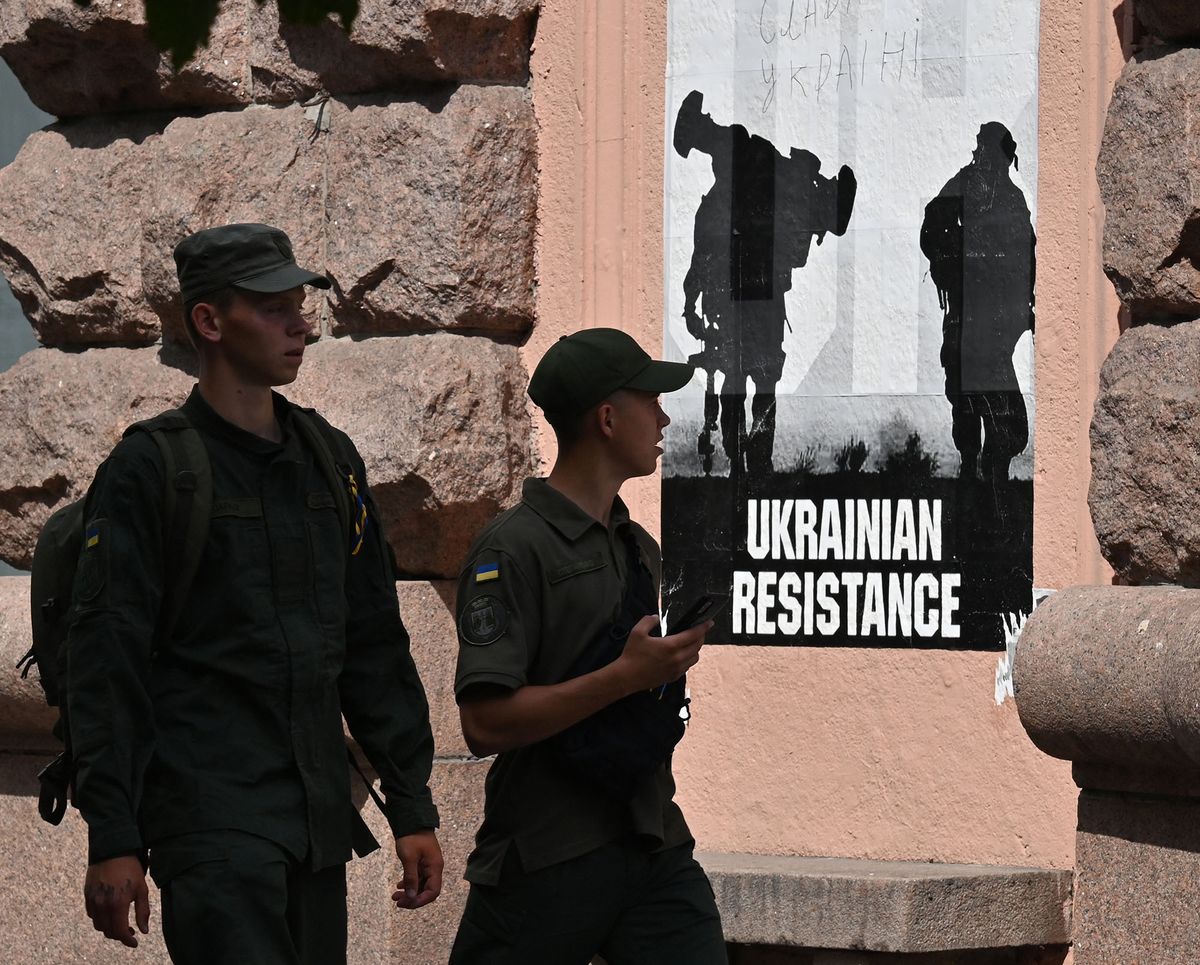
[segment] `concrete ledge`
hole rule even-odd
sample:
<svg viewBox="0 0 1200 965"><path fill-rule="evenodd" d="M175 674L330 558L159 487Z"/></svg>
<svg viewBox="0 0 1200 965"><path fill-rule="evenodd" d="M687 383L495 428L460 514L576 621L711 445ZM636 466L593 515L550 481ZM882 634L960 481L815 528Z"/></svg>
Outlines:
<svg viewBox="0 0 1200 965"><path fill-rule="evenodd" d="M709 874L721 913L727 942L800 948L863 950L896 953L924 953L971 949L993 949L1066 944L1071 940L1072 872L1030 868L731 854L701 853L696 856Z"/></svg>

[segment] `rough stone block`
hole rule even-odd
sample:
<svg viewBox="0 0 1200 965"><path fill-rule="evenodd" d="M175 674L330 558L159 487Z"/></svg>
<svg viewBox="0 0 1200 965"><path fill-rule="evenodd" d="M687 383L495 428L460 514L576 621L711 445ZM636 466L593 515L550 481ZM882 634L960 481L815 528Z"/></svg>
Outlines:
<svg viewBox="0 0 1200 965"><path fill-rule="evenodd" d="M173 252L175 245L191 232L223 223L262 222L282 228L291 238L297 263L319 272L323 270L325 147L301 106L283 108L251 107L243 111L217 112L197 118L182 117L173 121L146 146L148 204L142 210L140 246L143 299L156 314L167 339L186 341ZM321 314L322 292L310 289L306 305L311 319L316 322ZM110 199L122 206L125 202L118 196Z"/></svg>
<svg viewBox="0 0 1200 965"><path fill-rule="evenodd" d="M1088 502L1102 553L1122 580L1131 583L1161 582L1200 586L1200 515L1194 511L1200 477L1200 320L1168 326L1142 325L1123 332L1101 369L1100 386L1091 427L1092 475Z"/></svg>
<svg viewBox="0 0 1200 965"><path fill-rule="evenodd" d="M1194 43L1200 39L1200 9L1193 0L1137 0L1134 9L1138 17L1149 32L1163 40L1181 43Z"/></svg>
<svg viewBox="0 0 1200 965"><path fill-rule="evenodd" d="M280 23L275 4L267 3L251 12L247 30L255 39L249 65L251 94L256 101L283 101L307 98L316 93L355 94L390 89L409 81L431 83L474 82L525 85L538 0L360 0L360 11L349 36L331 19L316 27Z"/></svg>
<svg viewBox="0 0 1200 965"><path fill-rule="evenodd" d="M756 855L698 854L713 884L727 941L747 944L902 953L924 953L971 949L991 949L1066 943L1070 940L1071 872L994 866L871 861L845 858L804 858Z"/></svg>
<svg viewBox="0 0 1200 965"><path fill-rule="evenodd" d="M1076 885L1074 939L1074 965L1103 965L1144 962L1159 965L1194 963L1200 942L1200 918L1196 910L1200 902L1200 802L1081 792L1079 801L1079 821L1076 842Z"/></svg>
<svg viewBox="0 0 1200 965"><path fill-rule="evenodd" d="M449 83L459 81L523 84L527 77L537 0L360 0L359 13L349 37L332 18L316 26L280 24L277 5L246 0L224 0L206 46L178 74L149 39L140 0L96 0L83 9L70 0L31 0L0 5L0 52L39 108L61 117L103 112L224 107L305 99L319 92L358 93L395 88L409 82Z"/></svg>
<svg viewBox="0 0 1200 965"><path fill-rule="evenodd" d="M1113 91L1097 166L1098 181L1105 207L1103 254L1105 270L1121 299L1135 317L1196 316L1200 311L1200 196L1191 175L1200 161L1200 132L1188 119L1200 109L1200 49L1153 48L1127 63Z"/></svg>
<svg viewBox="0 0 1200 965"><path fill-rule="evenodd" d="M402 617L411 639L411 650L429 701L431 723L437 756L442 757L466 757L471 754L463 739L453 688L457 656L457 635L454 616L455 583L450 581L440 582L399 582L397 586Z"/></svg>
<svg viewBox="0 0 1200 965"><path fill-rule="evenodd" d="M461 88L448 99L398 102L346 101L333 104L328 177L328 269L336 284L330 300L334 332L406 332L433 328L525 332L534 323L533 256L536 203L536 133L528 94L521 89Z"/></svg>
<svg viewBox="0 0 1200 965"><path fill-rule="evenodd" d="M61 118L99 112L141 110L181 106L218 107L246 102L252 96L245 82L251 42L243 26L251 0L225 0L219 28L214 31L207 48L176 75L168 59L148 38L142 0L95 0L85 9L71 0L25 0L19 3L0 3L0 53L38 107Z"/></svg>
<svg viewBox="0 0 1200 965"><path fill-rule="evenodd" d="M163 333L183 341L182 311L172 253L175 244L193 230L234 221L268 221L288 231L302 265L322 265L324 145L313 140L313 126L299 106L213 113L199 118L96 119L57 125L31 135L12 164L0 171L0 263L43 345L150 344Z"/></svg>
<svg viewBox="0 0 1200 965"><path fill-rule="evenodd" d="M184 401L193 379L176 369L159 363L157 350L112 348L75 353L35 348L0 377L0 559L27 570L40 528L55 508L84 495L98 465L117 442L126 426Z"/></svg>
<svg viewBox="0 0 1200 965"><path fill-rule="evenodd" d="M101 118L50 128L29 137L15 162L0 170L0 265L40 340L51 346L83 341L94 343L148 343L158 338L159 320L143 297L141 212L153 203L145 143L158 129L155 121L142 118L115 123Z"/></svg>
<svg viewBox="0 0 1200 965"><path fill-rule="evenodd" d="M22 576L0 576L0 666L6 671L0 674L0 746L55 747L51 729L58 713L47 705L37 679L38 671L34 668L25 679L11 670L32 646L30 613L29 578Z"/></svg>
<svg viewBox="0 0 1200 965"><path fill-rule="evenodd" d="M536 142L531 101L525 90L500 87L462 87L441 100L337 101L318 109L255 107L197 117L101 119L57 125L30 137L13 163L0 172L0 263L42 342L48 345L149 344L160 338L183 339L172 247L187 233L229 221L268 221L289 232L302 265L333 274L335 291L309 298L313 319L331 317L335 332L399 333L447 328L524 333L534 323L533 266L536 195Z"/></svg>
<svg viewBox="0 0 1200 965"><path fill-rule="evenodd" d="M439 334L390 339L326 339L309 348L299 379L285 394L300 404L313 406L354 439L365 461L368 477L403 576L455 578L474 534L502 508L519 499L520 485L531 468L529 422L521 391L525 378L517 349L486 339ZM29 353L0 377L0 558L27 569L37 534L54 508L84 493L97 467L129 424L183 401L193 381L178 370L162 364L155 349L101 349L75 354L42 349Z"/></svg>
<svg viewBox="0 0 1200 965"><path fill-rule="evenodd" d="M364 458L372 491L386 522L388 534L404 578L456 578L473 537L497 512L519 499L521 484L531 470L530 427L523 394L525 377L517 349L485 339L438 333L433 335L361 340L326 339L309 348L299 379L286 395L298 403L313 406L354 440Z"/></svg>

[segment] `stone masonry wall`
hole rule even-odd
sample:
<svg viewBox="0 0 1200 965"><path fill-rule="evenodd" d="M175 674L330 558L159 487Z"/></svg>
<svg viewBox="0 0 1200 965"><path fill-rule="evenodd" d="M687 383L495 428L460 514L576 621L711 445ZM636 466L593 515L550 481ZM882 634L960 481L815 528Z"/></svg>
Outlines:
<svg viewBox="0 0 1200 965"><path fill-rule="evenodd" d="M1200 197L1195 176L1200 140L1196 119L1200 86L1200 6L1190 0L1135 0L1134 9L1146 33L1138 51L1127 61L1110 103L1097 169L1105 210L1104 267L1122 302L1128 322L1103 367L1091 431L1093 475L1088 499L1100 547L1123 586L1066 588L1037 609L1021 634L1014 665L1014 691L1022 723L1036 745L1051 756L1070 760L1079 787L1073 941L1074 965L1134 962L1179 963L1195 961L1200 932L1193 910L1200 897L1200 838L1191 832L1200 803L1200 726L1195 695L1200 676L1200 533L1196 503L1200 480Z"/></svg>
<svg viewBox="0 0 1200 965"><path fill-rule="evenodd" d="M1093 471L1089 502L1101 550L1123 582L1200 585L1200 532L1196 531L1195 501L1200 482L1200 420L1196 419L1200 376L1200 193L1194 173L1200 157L1200 129L1195 120L1200 103L1200 6L1189 0L1138 0L1134 9L1147 32L1140 51L1129 60L1115 88L1096 169L1105 207L1104 266L1131 320L1105 363L1091 431Z"/></svg>
<svg viewBox="0 0 1200 965"><path fill-rule="evenodd" d="M0 264L41 344L0 375L0 559L25 569L41 526L55 508L84 494L96 466L129 423L182 401L193 383L194 359L184 337L171 251L191 231L229 221L266 221L290 233L301 265L330 273L332 291L310 293L306 308L319 334L288 397L317 408L357 442L400 568L401 607L430 699L438 758L433 776L447 858L446 893L419 913L397 914L387 899L400 872L386 850L351 866L351 962L444 963L465 893L461 870L479 816L485 763L473 761L463 743L451 692L455 643L452 582L472 537L498 510L514 502L534 460L518 347L535 322L536 132L528 80L538 0L360 0L360 13L348 37L332 20L314 28L280 23L274 2L224 0L208 46L178 74L147 39L142 0L97 0L85 9L68 0L0 3L0 52L35 103L61 120L30 137L13 163L0 171ZM79 899L84 864L83 827L75 812L56 830L36 818L36 770L47 760L50 716L34 684L0 673L0 828L9 843L0 888L9 899L0 915L0 959L9 962L116 962L129 954L91 930ZM0 578L0 658L11 666L29 645L28 578ZM138 960L165 962L161 939L152 934ZM363 812L381 836L384 828L368 802Z"/></svg>

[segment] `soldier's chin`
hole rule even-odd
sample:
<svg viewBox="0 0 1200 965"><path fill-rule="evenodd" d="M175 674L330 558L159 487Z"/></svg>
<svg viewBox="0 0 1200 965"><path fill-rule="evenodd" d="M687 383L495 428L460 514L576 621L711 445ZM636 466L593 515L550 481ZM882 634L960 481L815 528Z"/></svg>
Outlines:
<svg viewBox="0 0 1200 965"><path fill-rule="evenodd" d="M648 461L647 466L641 467L636 476L647 476L652 475L657 471L660 459L663 453L662 447L656 447L653 459Z"/></svg>

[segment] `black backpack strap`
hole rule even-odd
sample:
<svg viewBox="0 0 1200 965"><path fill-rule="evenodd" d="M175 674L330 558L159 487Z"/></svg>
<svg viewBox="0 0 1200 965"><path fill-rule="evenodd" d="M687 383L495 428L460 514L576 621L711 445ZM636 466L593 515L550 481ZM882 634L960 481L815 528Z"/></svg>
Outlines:
<svg viewBox="0 0 1200 965"><path fill-rule="evenodd" d="M620 655L633 628L644 617L659 612L652 575L642 559L633 532L627 531L622 534L626 558L626 576L620 605L615 620L600 630L594 640L581 651L562 679L567 680L592 672L612 662ZM660 630L656 627L651 631L651 636L660 636Z"/></svg>
<svg viewBox="0 0 1200 965"><path fill-rule="evenodd" d="M590 785L619 800L629 800L671 754L686 729L681 710L686 706L685 677L656 689L636 692L607 706L547 739L544 743L549 760L572 778ZM618 658L633 628L645 616L657 613L657 595L652 575L642 559L633 531L622 532L627 564L626 580L620 610L614 623L602 629L569 670L564 680L592 672Z"/></svg>
<svg viewBox="0 0 1200 965"><path fill-rule="evenodd" d="M364 857L381 847L359 811L355 808L352 829L352 847L356 855L360 858ZM352 749L347 745L347 754L350 765L359 776L379 811L386 816L385 803L365 773Z"/></svg>
<svg viewBox="0 0 1200 965"><path fill-rule="evenodd" d="M168 410L153 419L134 424L125 432L147 431L159 449L164 472L163 527L164 547L172 564L172 575L164 583L159 622L155 635L156 645L170 639L204 553L212 511L213 485L210 460L202 438L182 410Z"/></svg>
<svg viewBox="0 0 1200 965"><path fill-rule="evenodd" d="M365 502L353 469L353 463L340 435L323 419L312 410L293 406L291 416L300 434L314 454L318 465L335 497L335 504L350 555L355 555L360 551L367 524Z"/></svg>
<svg viewBox="0 0 1200 965"><path fill-rule="evenodd" d="M38 773L39 787L38 810L43 820L52 825L56 826L61 823L66 811L72 788L72 775L71 750L68 742L66 748Z"/></svg>
<svg viewBox="0 0 1200 965"><path fill-rule="evenodd" d="M352 459L340 434L313 410L295 406L291 410L291 417L299 433L314 454L315 460L332 493L344 534L348 557L360 551L367 524L365 501L354 472ZM377 849L379 845L360 814L356 810L352 831L354 853L361 857ZM360 766L352 750L348 746L347 753L350 764L357 773L380 812L386 814L384 802ZM383 544L382 527L377 520L375 527ZM384 553L384 560L390 559L390 553Z"/></svg>

